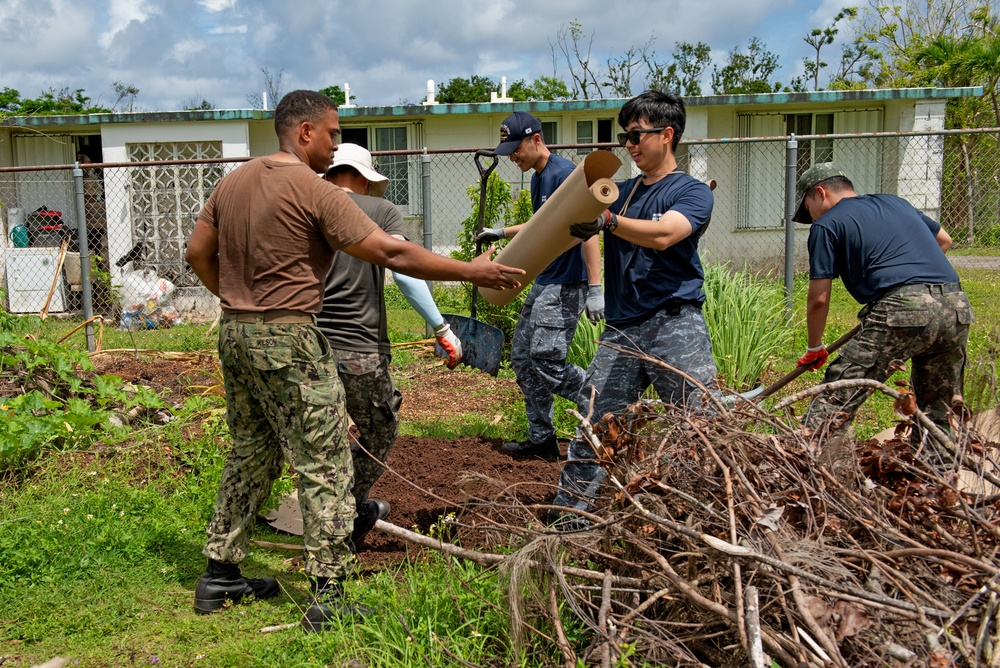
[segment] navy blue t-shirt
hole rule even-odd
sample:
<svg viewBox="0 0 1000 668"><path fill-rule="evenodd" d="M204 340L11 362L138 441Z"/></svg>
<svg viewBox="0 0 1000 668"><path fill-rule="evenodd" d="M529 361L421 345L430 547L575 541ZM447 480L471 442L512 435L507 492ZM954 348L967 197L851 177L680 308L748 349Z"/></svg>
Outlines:
<svg viewBox="0 0 1000 668"><path fill-rule="evenodd" d="M923 283L934 284L959 282L958 276L936 241L940 225L916 209L904 199L886 193L844 198L812 224L808 240L811 279L841 279L849 292L860 304L875 302L896 286Z"/></svg>
<svg viewBox="0 0 1000 668"><path fill-rule="evenodd" d="M613 234L605 234L605 275L607 299L607 325L619 328L640 324L651 317L673 299L701 305L706 297L702 289L704 274L696 246L702 229L710 220L714 204L713 192L706 184L682 172L673 172L649 187L639 183L626 211L620 210L640 176L619 184L619 198L610 210L624 217L646 220L658 220L666 211L676 211L685 216L692 226L692 234L676 244L662 251L636 245Z"/></svg>
<svg viewBox="0 0 1000 668"><path fill-rule="evenodd" d="M558 155L551 154L548 159L544 168L532 175L530 188L533 210L537 212L544 203L569 176L577 166L571 161ZM542 285L555 284L572 284L587 281L588 276L582 253L582 245L578 244L553 260L536 278L535 282Z"/></svg>

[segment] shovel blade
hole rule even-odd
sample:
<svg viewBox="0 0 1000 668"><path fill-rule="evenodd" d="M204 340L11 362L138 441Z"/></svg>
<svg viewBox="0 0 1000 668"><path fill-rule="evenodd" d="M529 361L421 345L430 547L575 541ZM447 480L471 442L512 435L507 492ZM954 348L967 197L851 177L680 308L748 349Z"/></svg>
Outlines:
<svg viewBox="0 0 1000 668"><path fill-rule="evenodd" d="M751 401L764 393L765 388L759 385L758 387L746 392L733 395L726 395L721 398L722 403L726 406L730 408L736 405L740 400Z"/></svg>
<svg viewBox="0 0 1000 668"><path fill-rule="evenodd" d="M500 329L466 316L447 314L443 314L444 319L461 341L463 353L462 363L485 372L493 376L497 376L500 364L504 340L504 334ZM435 343L435 354L443 357L447 356L443 349Z"/></svg>

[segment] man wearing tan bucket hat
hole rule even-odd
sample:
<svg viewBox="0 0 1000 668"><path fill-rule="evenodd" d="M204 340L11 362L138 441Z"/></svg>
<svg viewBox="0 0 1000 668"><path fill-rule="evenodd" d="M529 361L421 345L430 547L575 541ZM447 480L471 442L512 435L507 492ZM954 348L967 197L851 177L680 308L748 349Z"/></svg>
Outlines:
<svg viewBox="0 0 1000 668"><path fill-rule="evenodd" d="M322 311L317 318L317 325L329 341L345 391L347 411L358 429L360 443L369 454L353 446L354 482L352 489L358 513L351 539L356 550L378 519L384 519L390 511L389 502L368 498L368 492L384 471L383 464L398 436L398 414L402 398L390 374L391 349L388 334L384 291L385 269L340 252L336 257L327 278ZM402 215L396 205L382 198L390 180L376 170L370 152L359 144L339 144L325 179L346 190L361 210L387 233L399 239L406 239ZM462 344L439 312L426 282L393 271L393 277L403 296L433 329L442 348L449 353L448 367L454 368L462 358Z"/></svg>

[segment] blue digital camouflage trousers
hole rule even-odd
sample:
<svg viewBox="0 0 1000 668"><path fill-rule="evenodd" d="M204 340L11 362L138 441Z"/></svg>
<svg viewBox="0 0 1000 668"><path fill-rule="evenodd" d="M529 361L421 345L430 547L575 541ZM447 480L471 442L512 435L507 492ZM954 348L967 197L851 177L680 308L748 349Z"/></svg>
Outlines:
<svg viewBox="0 0 1000 668"><path fill-rule="evenodd" d="M358 503L367 499L371 488L385 470L383 464L388 456L398 435L398 413L403 397L396 387L389 371L390 354L356 352L333 349L332 354L345 390L347 411L359 431L359 442L371 456L352 445L352 454L354 473L353 496Z"/></svg>
<svg viewBox="0 0 1000 668"><path fill-rule="evenodd" d="M213 516L207 528L209 538L203 551L208 558L236 564L245 558L257 512L270 493L273 481L280 473L284 456L298 476L298 493L304 525L305 571L312 576L338 578L346 576L353 560L348 544L356 508L350 492L353 474L342 385L325 336L312 324L277 324L247 323L224 319L220 325L219 352L227 398L227 418L232 444L221 476Z"/></svg>
<svg viewBox="0 0 1000 668"><path fill-rule="evenodd" d="M568 352L585 305L587 287L585 283L533 285L524 302L512 340L511 361L517 382L523 394L529 427L529 440L534 443L541 443L556 436L553 422L554 394L578 403L586 375L583 369L567 361Z"/></svg>
<svg viewBox="0 0 1000 668"><path fill-rule="evenodd" d="M896 360L899 364L911 359L911 384L918 407L947 434L950 430L949 414L955 401L962 397L964 369L969 328L974 319L969 299L956 283L943 285L909 285L865 307L859 314L861 329L841 350L828 367L822 382L865 378L883 382L888 378L890 367ZM813 400L803 420L805 426L815 431L846 426L874 390L867 388L848 388L821 394ZM915 430L914 435L919 438L921 430Z"/></svg>
<svg viewBox="0 0 1000 668"><path fill-rule="evenodd" d="M638 400L646 389L652 384L662 402L705 410L701 389L677 374L623 352L601 345L589 366L580 409L581 415L591 414L591 422L596 423L607 413L620 412ZM620 330L606 328L601 337L602 342L658 359L684 372L717 394L717 370L712 353L712 346L700 307L688 304L661 310L646 322ZM569 445L567 460L560 475L559 486L553 505L587 509L607 473L596 461L596 455L586 440L576 437ZM590 406L590 387L596 390L592 410ZM560 513L550 510L550 518L555 519Z"/></svg>

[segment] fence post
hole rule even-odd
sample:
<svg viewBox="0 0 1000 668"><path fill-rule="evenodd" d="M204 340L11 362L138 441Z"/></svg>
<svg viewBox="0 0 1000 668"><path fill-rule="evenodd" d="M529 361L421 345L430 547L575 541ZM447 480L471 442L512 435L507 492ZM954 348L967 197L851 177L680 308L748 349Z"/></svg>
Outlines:
<svg viewBox="0 0 1000 668"><path fill-rule="evenodd" d="M78 161L73 167L73 174L75 186L75 202L81 274L83 308L85 321L89 321L93 316L93 308L90 275L90 264L85 205L84 183L83 179L84 173ZM93 323L88 322L85 328L88 352L94 352L96 347L95 343Z"/></svg>
<svg viewBox="0 0 1000 668"><path fill-rule="evenodd" d="M797 153L798 143L794 133L791 133L786 145L785 222L785 259L784 276L787 308L790 314L793 306L794 272L794 223L792 219L795 213L797 204L795 200L797 173Z"/></svg>
<svg viewBox="0 0 1000 668"><path fill-rule="evenodd" d="M422 206L423 245L425 249L433 251L432 217L431 196L431 172L430 157L425 146L421 155ZM433 331L430 324L425 324L425 331L427 336L433 335ZM428 287L433 295L433 281L427 281Z"/></svg>

